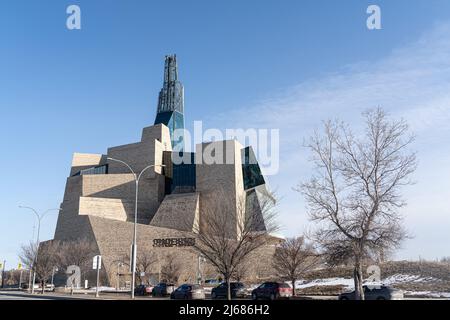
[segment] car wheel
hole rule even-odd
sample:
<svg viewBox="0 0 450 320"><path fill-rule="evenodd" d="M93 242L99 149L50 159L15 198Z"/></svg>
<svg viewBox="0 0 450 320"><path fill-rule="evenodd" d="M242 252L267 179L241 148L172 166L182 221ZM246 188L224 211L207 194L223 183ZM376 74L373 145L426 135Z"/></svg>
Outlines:
<svg viewBox="0 0 450 320"><path fill-rule="evenodd" d="M252 297L252 300L257 300L258 298L256 294L254 292L251 297Z"/></svg>
<svg viewBox="0 0 450 320"><path fill-rule="evenodd" d="M377 300L387 300L383 297L378 297Z"/></svg>
<svg viewBox="0 0 450 320"><path fill-rule="evenodd" d="M346 297L340 297L339 300L350 300Z"/></svg>

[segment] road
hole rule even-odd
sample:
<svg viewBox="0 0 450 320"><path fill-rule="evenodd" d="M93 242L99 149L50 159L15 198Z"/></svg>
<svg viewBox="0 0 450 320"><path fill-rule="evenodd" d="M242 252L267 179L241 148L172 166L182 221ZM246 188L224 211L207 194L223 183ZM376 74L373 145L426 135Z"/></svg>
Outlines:
<svg viewBox="0 0 450 320"><path fill-rule="evenodd" d="M129 300L129 295L125 294L121 294L101 293L100 298L95 298L94 294L76 294L72 296L68 294L60 293L50 293L48 292L43 295L37 294L32 295L26 292L14 291L0 291L0 301L7 300ZM337 300L337 296L307 296L299 298L299 300ZM406 297L405 300L448 300L450 299L438 298L422 298ZM165 298L143 297L136 297L136 300L169 300L168 296Z"/></svg>
<svg viewBox="0 0 450 320"><path fill-rule="evenodd" d="M94 293L88 294L76 294L72 295L63 293L59 293L47 292L43 295L39 293L32 295L30 293L18 291L0 291L0 301L5 300L126 300L130 299L129 295L127 294L101 293L99 298L95 297ZM170 298L137 297L136 296L136 300L165 300Z"/></svg>
<svg viewBox="0 0 450 320"><path fill-rule="evenodd" d="M36 294L32 295L24 292L14 291L0 291L0 301L5 300L61 300L70 299L71 297L56 295L50 295L44 294L46 295Z"/></svg>

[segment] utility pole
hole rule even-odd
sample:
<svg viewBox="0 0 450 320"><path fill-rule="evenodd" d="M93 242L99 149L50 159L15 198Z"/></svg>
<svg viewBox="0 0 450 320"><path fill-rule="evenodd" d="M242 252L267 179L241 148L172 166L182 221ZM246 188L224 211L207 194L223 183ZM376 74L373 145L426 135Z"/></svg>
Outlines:
<svg viewBox="0 0 450 320"><path fill-rule="evenodd" d="M20 270L19 283L18 289L20 290L21 289L22 279L23 270Z"/></svg>
<svg viewBox="0 0 450 320"><path fill-rule="evenodd" d="M32 270L34 267L35 266L31 264L29 267L29 273L28 280L29 280L28 290L30 293L31 288L32 278Z"/></svg>
<svg viewBox="0 0 450 320"><path fill-rule="evenodd" d="M3 263L2 276L1 287L4 288L5 276L5 270L6 260L4 260Z"/></svg>
<svg viewBox="0 0 450 320"><path fill-rule="evenodd" d="M119 291L120 287L120 267L124 266L123 265L123 263L119 261L117 267L117 291Z"/></svg>
<svg viewBox="0 0 450 320"><path fill-rule="evenodd" d="M93 260L95 269L97 270L96 283L96 293L95 295L97 299L99 296L99 277L101 265L101 257L100 255L96 255Z"/></svg>
<svg viewBox="0 0 450 320"><path fill-rule="evenodd" d="M18 266L19 271L20 269L19 282L18 288L19 290L21 289L22 277L23 271L22 267L22 263L19 263Z"/></svg>
<svg viewBox="0 0 450 320"><path fill-rule="evenodd" d="M53 267L52 271L52 275L51 282L52 288L54 285L54 278L55 272L58 272L59 271L57 267Z"/></svg>

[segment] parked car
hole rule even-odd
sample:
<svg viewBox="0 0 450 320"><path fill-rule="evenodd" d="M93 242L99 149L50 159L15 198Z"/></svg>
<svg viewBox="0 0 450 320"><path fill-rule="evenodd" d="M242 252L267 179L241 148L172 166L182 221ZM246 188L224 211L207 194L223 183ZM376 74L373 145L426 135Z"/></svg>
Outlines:
<svg viewBox="0 0 450 320"><path fill-rule="evenodd" d="M204 282L205 285L218 285L222 282L217 279L206 279Z"/></svg>
<svg viewBox="0 0 450 320"><path fill-rule="evenodd" d="M234 298L241 298L245 296L246 290L244 284L240 282L231 282L230 285L231 297ZM212 299L225 298L227 297L228 288L226 283L221 283L220 285L212 289L211 293L211 297Z"/></svg>
<svg viewBox="0 0 450 320"><path fill-rule="evenodd" d="M46 291L54 292L55 291L55 287L54 284L46 284L44 288L45 292Z"/></svg>
<svg viewBox="0 0 450 320"><path fill-rule="evenodd" d="M369 286L365 285L363 288L366 301L367 300L400 300L404 298L404 294L402 290L397 289L390 287L382 285L383 286ZM339 295L339 300L355 300L355 290L343 293Z"/></svg>
<svg viewBox="0 0 450 320"><path fill-rule="evenodd" d="M292 297L292 289L289 285L285 283L275 282L265 282L253 290L251 295L253 300L263 299L267 299L274 300L282 298L286 298L288 299Z"/></svg>
<svg viewBox="0 0 450 320"><path fill-rule="evenodd" d="M140 284L142 285L138 285L135 289L135 295L142 296L150 295L152 292L153 287L151 286Z"/></svg>
<svg viewBox="0 0 450 320"><path fill-rule="evenodd" d="M22 283L21 286L22 289L29 289L29 284L27 283ZM40 287L40 285L38 284L34 284L34 288L37 289L41 288Z"/></svg>
<svg viewBox="0 0 450 320"><path fill-rule="evenodd" d="M205 294L204 289L200 285L194 284L183 284L171 293L170 298L173 299L181 299L185 300L196 299L205 299Z"/></svg>
<svg viewBox="0 0 450 320"><path fill-rule="evenodd" d="M168 296L174 291L175 287L173 284L161 283L160 283L154 287L152 293L153 296Z"/></svg>

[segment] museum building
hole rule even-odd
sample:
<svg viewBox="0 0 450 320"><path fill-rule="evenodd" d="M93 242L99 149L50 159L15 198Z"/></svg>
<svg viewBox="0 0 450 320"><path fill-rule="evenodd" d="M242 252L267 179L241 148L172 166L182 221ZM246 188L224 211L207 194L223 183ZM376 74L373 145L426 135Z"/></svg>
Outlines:
<svg viewBox="0 0 450 320"><path fill-rule="evenodd" d="M182 266L179 282L196 282L201 278L215 277L214 270L206 261L201 265L199 255L192 247L198 232L202 232L202 216L209 206L221 205L221 201L228 201L222 205L228 209L227 218L237 226L229 228L229 238L239 237L239 215L247 214L240 209L240 199L257 206L261 198L267 195L266 183L251 147L244 147L237 140L216 141L197 144L194 152L184 151L184 88L178 77L178 68L175 54L165 57L164 79L163 86L159 94L157 111L154 125L143 128L140 142L107 148L106 154L74 153L54 236L57 241L75 241L85 239L93 242L102 258L102 278L106 285L123 287L130 279L129 263L123 258L129 256L133 237L136 188L134 171L138 174L147 167L139 182L137 209L137 252L150 251L158 255L158 261L147 276L150 282L161 281L161 271L168 256L175 257ZM253 279L265 279L270 277L270 260L274 245L256 251L252 257L257 263L251 263L249 276ZM223 163L207 163L201 159L206 149L222 153L227 160ZM225 190L232 197L206 197L205 194L213 194L219 189ZM262 215L256 231L265 232L265 226ZM176 158L184 161L172 161Z"/></svg>

